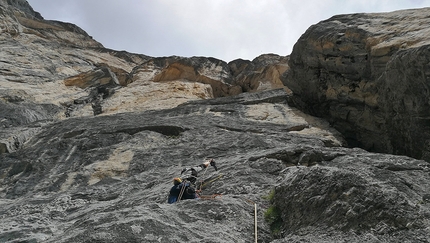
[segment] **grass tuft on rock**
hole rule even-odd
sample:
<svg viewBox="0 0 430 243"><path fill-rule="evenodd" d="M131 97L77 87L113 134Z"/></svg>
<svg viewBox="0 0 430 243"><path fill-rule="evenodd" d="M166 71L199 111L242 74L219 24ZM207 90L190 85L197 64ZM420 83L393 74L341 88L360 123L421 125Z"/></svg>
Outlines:
<svg viewBox="0 0 430 243"><path fill-rule="evenodd" d="M274 204L275 190L271 190L269 194L266 196L264 198L270 201L271 206L264 212L264 217L265 221L269 224L272 235L276 238L280 238L281 236L281 231L283 223L283 222L280 209Z"/></svg>

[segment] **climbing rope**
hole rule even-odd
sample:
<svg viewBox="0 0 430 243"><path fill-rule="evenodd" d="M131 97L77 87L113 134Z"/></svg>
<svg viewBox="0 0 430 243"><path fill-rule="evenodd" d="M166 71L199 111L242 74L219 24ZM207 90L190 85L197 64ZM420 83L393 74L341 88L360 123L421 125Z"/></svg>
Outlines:
<svg viewBox="0 0 430 243"><path fill-rule="evenodd" d="M180 193L178 198L177 201L178 203L180 201L185 190L186 185L185 187L187 181L185 179L182 183L182 185Z"/></svg>
<svg viewBox="0 0 430 243"><path fill-rule="evenodd" d="M202 186L203 187L204 187L209 184L219 179L223 176L223 174L219 174L218 176L208 181L203 183Z"/></svg>
<svg viewBox="0 0 430 243"><path fill-rule="evenodd" d="M254 201L254 227L255 243L259 242L258 241L257 231L257 205Z"/></svg>
<svg viewBox="0 0 430 243"><path fill-rule="evenodd" d="M203 182L203 180L200 180L200 187L198 188L200 191L201 193ZM201 177L203 178L209 166L207 166L204 171L202 176Z"/></svg>
<svg viewBox="0 0 430 243"><path fill-rule="evenodd" d="M217 199L222 197L222 194L213 194L211 195L200 195L200 199L207 200Z"/></svg>
<svg viewBox="0 0 430 243"><path fill-rule="evenodd" d="M258 241L258 237L257 232L258 232L257 217L257 203L251 200L244 197L237 197L242 199L249 203L253 204L254 208L254 229L255 243L259 242Z"/></svg>
<svg viewBox="0 0 430 243"><path fill-rule="evenodd" d="M249 199L243 198L244 199L249 202L253 204L254 206L254 229L255 243L257 243L258 242L258 238L257 234L258 230L257 221L257 204L253 201Z"/></svg>

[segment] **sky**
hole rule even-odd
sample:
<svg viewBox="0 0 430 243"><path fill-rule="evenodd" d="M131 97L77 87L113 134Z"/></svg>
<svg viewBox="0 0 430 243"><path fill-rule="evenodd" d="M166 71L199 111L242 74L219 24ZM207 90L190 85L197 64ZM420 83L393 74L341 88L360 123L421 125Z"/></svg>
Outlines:
<svg viewBox="0 0 430 243"><path fill-rule="evenodd" d="M248 0L91 0L27 0L35 11L39 12L46 20L56 20L76 24L107 48L142 54L155 57L170 56L174 55L187 57L196 56L214 57L228 62L239 58L251 60L262 54L273 53L284 56L289 55L300 36L312 25L338 14L386 12L404 9L430 7L430 0Z"/></svg>

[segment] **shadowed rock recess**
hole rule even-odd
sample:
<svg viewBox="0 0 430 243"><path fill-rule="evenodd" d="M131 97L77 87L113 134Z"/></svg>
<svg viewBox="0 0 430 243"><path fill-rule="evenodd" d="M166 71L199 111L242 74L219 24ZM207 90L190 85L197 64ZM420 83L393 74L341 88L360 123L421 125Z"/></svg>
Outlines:
<svg viewBox="0 0 430 243"><path fill-rule="evenodd" d="M260 242L430 242L430 163L407 156L425 159L426 146L414 149L406 142L429 140L425 122L426 72L426 46L404 36L413 31L415 38L426 35L427 25L419 24L419 16L425 16L428 9L402 11L384 14L336 16L311 27L296 44L291 58L270 54L262 55L251 61L238 59L228 63L214 58L198 57L154 57L107 49L74 24L46 20L25 1L0 0L0 155L0 242L255 242L255 227ZM201 164L207 157L216 160L218 172L211 167L202 172L203 195L221 194L214 199L184 200L174 204L167 204L168 191L183 167ZM354 22L363 28L388 35L381 39L344 23ZM393 48L387 43L394 40L407 43L402 50ZM371 143L375 151L386 151L405 155L367 152ZM328 36L342 38L340 42L324 42ZM396 32L401 25L413 24L401 34ZM350 90L343 95L343 89L355 86L355 93ZM398 128L398 135L394 136L388 129ZM324 120L303 112L299 109L328 119ZM362 95L357 100L351 98L353 93ZM383 28L392 24L393 33ZM403 127L408 121L412 126L409 130ZM337 26L344 26L345 32L340 32ZM342 113L349 119L338 119ZM305 46L312 42L314 49ZM412 133L412 128L423 129ZM389 16L393 22L384 22ZM350 148L359 145L364 148Z"/></svg>

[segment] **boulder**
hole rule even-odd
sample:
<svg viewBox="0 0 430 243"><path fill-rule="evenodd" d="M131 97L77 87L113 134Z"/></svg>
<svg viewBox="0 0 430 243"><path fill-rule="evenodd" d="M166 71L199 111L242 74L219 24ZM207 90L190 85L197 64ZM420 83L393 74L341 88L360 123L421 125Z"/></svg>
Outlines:
<svg viewBox="0 0 430 243"><path fill-rule="evenodd" d="M428 114L429 84L426 75L428 68L426 55L428 47L430 30L427 16L428 8L381 13L339 15L311 26L301 37L295 45L290 57L290 71L284 83L295 93L290 102L313 115L328 119L333 126L344 134L350 146L359 146L371 151L406 155L430 161Z"/></svg>

